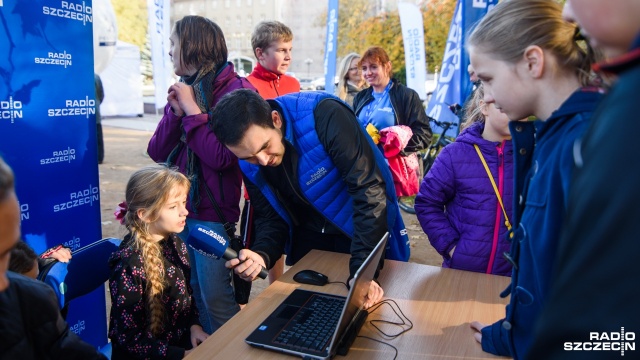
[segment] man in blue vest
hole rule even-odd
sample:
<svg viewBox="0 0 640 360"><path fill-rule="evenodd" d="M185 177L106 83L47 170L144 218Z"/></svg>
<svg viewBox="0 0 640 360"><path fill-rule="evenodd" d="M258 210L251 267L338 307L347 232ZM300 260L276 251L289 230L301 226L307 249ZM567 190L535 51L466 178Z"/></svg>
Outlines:
<svg viewBox="0 0 640 360"><path fill-rule="evenodd" d="M381 154L359 124L353 112L340 100L326 93L312 92L290 94L266 101L254 92L238 90L223 97L213 111L213 131L219 140L239 158L248 192L254 207L255 241L250 250L242 250L238 259L231 260L226 264L245 280L255 279L262 265L269 269L284 251L287 255L287 264L292 265L313 249L352 254L349 265L351 279L359 267L387 231L391 234L391 248L387 247L387 258L408 261L408 239L398 209L391 174ZM382 298L383 290L373 281L364 306L370 306Z"/></svg>

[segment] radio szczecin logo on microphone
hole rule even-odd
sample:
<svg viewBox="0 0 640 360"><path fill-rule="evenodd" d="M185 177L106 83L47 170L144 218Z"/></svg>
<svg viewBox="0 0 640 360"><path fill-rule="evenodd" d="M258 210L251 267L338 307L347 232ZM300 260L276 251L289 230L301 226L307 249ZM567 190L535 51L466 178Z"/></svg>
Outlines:
<svg viewBox="0 0 640 360"><path fill-rule="evenodd" d="M204 228L200 227L198 227L198 231L199 231L212 237L220 243L221 245L226 246L227 243L225 239L217 233L212 230L205 230Z"/></svg>

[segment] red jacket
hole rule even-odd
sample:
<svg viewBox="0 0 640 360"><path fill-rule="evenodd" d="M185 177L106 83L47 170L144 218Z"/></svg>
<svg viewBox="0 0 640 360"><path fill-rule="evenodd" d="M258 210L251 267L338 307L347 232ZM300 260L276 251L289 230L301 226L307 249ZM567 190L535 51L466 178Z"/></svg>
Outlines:
<svg viewBox="0 0 640 360"><path fill-rule="evenodd" d="M261 96L265 99L273 99L279 96L300 91L300 84L296 78L286 75L278 75L264 68L258 62L258 64L247 78L252 85L256 88Z"/></svg>

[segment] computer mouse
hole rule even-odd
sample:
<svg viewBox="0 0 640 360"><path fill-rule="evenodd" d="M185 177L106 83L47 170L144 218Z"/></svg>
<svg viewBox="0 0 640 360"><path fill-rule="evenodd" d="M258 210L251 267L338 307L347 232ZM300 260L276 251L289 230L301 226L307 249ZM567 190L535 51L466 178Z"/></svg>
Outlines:
<svg viewBox="0 0 640 360"><path fill-rule="evenodd" d="M313 270L302 270L297 273L293 276L293 280L299 283L306 284L321 286L325 285L329 280L327 276L321 273L317 272Z"/></svg>

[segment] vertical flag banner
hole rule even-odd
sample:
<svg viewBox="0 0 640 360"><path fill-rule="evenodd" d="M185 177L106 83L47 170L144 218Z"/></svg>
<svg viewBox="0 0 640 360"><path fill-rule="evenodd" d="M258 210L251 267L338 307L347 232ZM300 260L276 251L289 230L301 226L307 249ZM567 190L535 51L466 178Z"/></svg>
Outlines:
<svg viewBox="0 0 640 360"><path fill-rule="evenodd" d="M168 53L170 48L169 39L171 34L170 21L170 0L147 0L148 14L148 32L150 37L152 62L155 91L155 106L157 110L165 107L166 103L167 90L172 83L172 79L173 69L171 60Z"/></svg>
<svg viewBox="0 0 640 360"><path fill-rule="evenodd" d="M469 63L468 55L464 48L467 37L475 24L491 9L497 4L498 0L458 0L450 28L437 85L429 103L427 110L429 116L442 121L458 123L459 119L448 107L455 104L462 105L471 90L471 86L467 71L467 67ZM446 135L455 136L459 128L451 128ZM438 127L434 126L434 133L438 133Z"/></svg>
<svg viewBox="0 0 640 360"><path fill-rule="evenodd" d="M101 239L100 207L97 156L93 51L93 9L91 0L5 0L0 2L0 21L3 25L0 29L0 79L0 153L14 170L21 213L22 238L39 253L59 243L75 250ZM105 288L101 288L88 295L70 303L67 320L72 330L85 340L96 346L106 345Z"/></svg>
<svg viewBox="0 0 640 360"><path fill-rule="evenodd" d="M335 86L334 81L336 73L336 57L337 47L338 25L338 12L339 0L328 0L327 25L326 40L324 64L325 86L325 91L333 95Z"/></svg>
<svg viewBox="0 0 640 360"><path fill-rule="evenodd" d="M406 73L407 88L408 87L416 91L422 100L426 100L426 91L425 87L426 75L426 65L424 41L424 25L421 11L415 4L403 2L399 2L398 7L401 24L405 55Z"/></svg>

